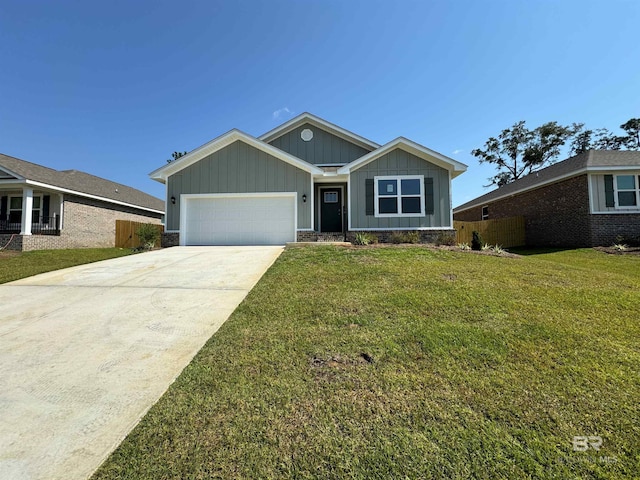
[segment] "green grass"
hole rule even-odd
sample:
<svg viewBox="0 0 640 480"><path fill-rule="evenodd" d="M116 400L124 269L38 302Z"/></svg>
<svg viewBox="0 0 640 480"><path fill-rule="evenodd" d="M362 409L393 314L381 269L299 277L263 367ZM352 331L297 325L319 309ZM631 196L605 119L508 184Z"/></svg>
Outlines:
<svg viewBox="0 0 640 480"><path fill-rule="evenodd" d="M41 251L25 252L0 251L0 284L42 273L74 266L122 256L130 254L131 249L105 248L88 249L44 250Z"/></svg>
<svg viewBox="0 0 640 480"><path fill-rule="evenodd" d="M421 248L390 248L350 249L323 247L287 249L221 329L210 340L161 399L95 474L94 479L323 478L378 479L401 478L518 478L638 478L640 474L640 353L639 348L640 256L612 256L592 250L569 250L511 259ZM604 439L601 451L573 452L571 440L576 435L599 435Z"/></svg>

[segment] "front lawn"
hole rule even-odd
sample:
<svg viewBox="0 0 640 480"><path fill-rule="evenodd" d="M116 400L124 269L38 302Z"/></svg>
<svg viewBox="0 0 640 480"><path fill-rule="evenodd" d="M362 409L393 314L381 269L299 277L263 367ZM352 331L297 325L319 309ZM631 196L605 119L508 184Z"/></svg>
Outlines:
<svg viewBox="0 0 640 480"><path fill-rule="evenodd" d="M131 254L131 249L107 248L96 248L92 249L81 249L47 250L28 252L19 252L4 250L0 252L0 284L16 280L38 274L84 264Z"/></svg>
<svg viewBox="0 0 640 480"><path fill-rule="evenodd" d="M167 392L93 477L99 479L320 478L382 479L399 478L600 478L615 479L640 477L640 353L639 349L640 257L609 255L588 249L506 258L421 248L346 248L322 246L287 249L221 329L215 334Z"/></svg>

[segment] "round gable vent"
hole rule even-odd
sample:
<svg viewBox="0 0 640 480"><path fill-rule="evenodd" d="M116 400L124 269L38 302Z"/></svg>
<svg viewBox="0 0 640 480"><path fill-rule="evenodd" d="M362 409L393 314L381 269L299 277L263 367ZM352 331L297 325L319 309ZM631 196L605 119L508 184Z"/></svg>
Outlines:
<svg viewBox="0 0 640 480"><path fill-rule="evenodd" d="M310 141L313 137L313 131L309 129L304 129L303 131L302 129L301 136L302 140L306 142Z"/></svg>

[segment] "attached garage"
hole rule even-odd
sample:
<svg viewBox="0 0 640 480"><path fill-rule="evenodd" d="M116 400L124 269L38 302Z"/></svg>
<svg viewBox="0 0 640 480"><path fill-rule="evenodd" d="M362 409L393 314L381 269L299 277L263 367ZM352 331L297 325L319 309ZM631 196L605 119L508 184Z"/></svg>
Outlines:
<svg viewBox="0 0 640 480"><path fill-rule="evenodd" d="M296 192L277 192L275 193L214 194L185 194L181 195L180 232L180 245L282 245L296 240Z"/></svg>

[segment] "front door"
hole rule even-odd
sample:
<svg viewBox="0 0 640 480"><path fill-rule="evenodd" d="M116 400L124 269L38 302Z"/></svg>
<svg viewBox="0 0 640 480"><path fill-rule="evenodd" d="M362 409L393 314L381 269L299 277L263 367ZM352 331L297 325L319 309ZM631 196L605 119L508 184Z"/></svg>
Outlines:
<svg viewBox="0 0 640 480"><path fill-rule="evenodd" d="M322 188L320 191L320 232L343 232L342 219L342 212L343 208L342 203L342 188Z"/></svg>

